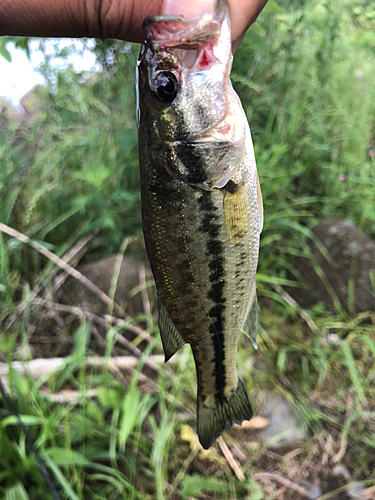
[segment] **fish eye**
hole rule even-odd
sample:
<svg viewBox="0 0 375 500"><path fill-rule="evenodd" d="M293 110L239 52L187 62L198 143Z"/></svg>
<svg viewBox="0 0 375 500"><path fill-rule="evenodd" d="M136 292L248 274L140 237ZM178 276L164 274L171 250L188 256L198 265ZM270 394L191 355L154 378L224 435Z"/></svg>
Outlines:
<svg viewBox="0 0 375 500"><path fill-rule="evenodd" d="M165 71L161 71L157 76L155 80L155 92L156 96L161 102L166 103L171 103L175 98L177 94L178 90L178 82L176 77L173 72Z"/></svg>

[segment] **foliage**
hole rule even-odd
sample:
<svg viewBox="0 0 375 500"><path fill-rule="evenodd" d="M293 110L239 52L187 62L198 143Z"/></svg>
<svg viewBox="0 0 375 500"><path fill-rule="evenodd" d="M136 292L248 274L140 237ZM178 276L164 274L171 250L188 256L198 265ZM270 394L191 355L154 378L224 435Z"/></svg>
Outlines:
<svg viewBox="0 0 375 500"><path fill-rule="evenodd" d="M266 15L250 29L235 60L233 74L234 85L239 93L250 122L256 153L265 206L265 225L262 239L261 264L260 271L268 270L276 259L284 265L286 261L274 251L275 243L280 242L282 252L302 252L298 241L285 240L285 235L292 225L296 239L303 241L303 230L299 231L296 223L311 227L319 220L326 218L348 218L361 227L371 236L375 237L375 214L373 206L375 195L374 160L369 154L375 146L375 85L372 77L375 66L375 55L364 48L359 33L372 32L371 28L357 29L354 2L315 2L308 8L300 8L274 16Z"/></svg>
<svg viewBox="0 0 375 500"><path fill-rule="evenodd" d="M292 326L281 318L278 311L268 307L260 313L261 332L258 353L250 357L252 369L248 370L250 346L246 337L242 337L239 358L240 376L251 391L252 404L257 414L266 394L271 390L281 393L298 409L310 434L299 444L298 453L284 462L281 452L270 454L267 446L258 441L257 432L232 429L223 435L239 462L247 480L241 482L232 474L229 466L214 448L205 458L197 449L192 449L179 437L181 425L194 424L195 400L194 365L189 348L185 348L172 363L161 365L157 385L151 380L145 385L141 385L140 372L147 355L159 342L150 344L131 378L105 364L100 368L85 369L85 359L91 356L88 325L83 322L75 334L76 347L60 368L43 377L42 382L34 382L30 376L10 370L10 389L29 435L36 445L62 498L76 499L127 499L204 498L261 500L266 498L256 477L257 472L267 465L274 472L282 475L285 467L296 481L310 475L324 479L326 466L321 463L324 452L332 457L344 443L349 443L342 461L356 480L375 482L374 471L375 394L374 377L375 336L373 328L356 322L338 325L332 320L318 320L319 330L312 334L299 320ZM17 490L18 498L50 498L47 486L39 471L33 454L28 447L15 418L1 401L0 440L2 452L0 456L0 494L2 498L12 498L10 493ZM48 395L66 387L79 392L79 398L74 402L63 404L51 401ZM11 357L15 351L13 343L2 334L0 338L3 355ZM336 331L334 337L326 331ZM92 399L92 391L96 392L96 399Z"/></svg>
<svg viewBox="0 0 375 500"><path fill-rule="evenodd" d="M128 54L120 54L125 60L111 71L93 75L75 74L70 67L62 71L54 70L54 92L47 93L42 97L40 118L30 127L18 129L11 123L6 132L8 137L1 145L0 193L4 200L0 208L0 219L26 233L57 246L71 237L72 233L103 229L97 245L104 245L107 252L112 253L116 250L124 234L140 231L140 204L136 130L134 122L135 112L134 80L135 48L129 47Z"/></svg>
<svg viewBox="0 0 375 500"><path fill-rule="evenodd" d="M371 236L375 236L374 185L374 157L368 156L375 146L374 118L375 90L373 79L375 55L371 49L372 24L371 9L353 2L315 2L305 9L300 2L286 1L278 3L271 1L259 20L249 31L236 55L232 78L250 121L265 204L265 223L260 260L260 273L282 275L290 253L301 253L306 232L302 226L310 227L323 218L348 218L360 226ZM115 41L97 41L94 50L106 71L91 76L52 68L50 54L42 68L52 91L43 99L43 112L35 126L21 137L19 132L9 129L1 147L0 193L4 202L0 208L0 219L20 230L57 247L68 239L73 231L103 230L97 240L98 252L114 252L125 234L140 232L140 200L139 196L135 115L134 70L138 47ZM294 238L284 238L293 225ZM56 46L54 55L62 57L61 50Z"/></svg>
<svg viewBox="0 0 375 500"><path fill-rule="evenodd" d="M23 50L27 54L28 58L30 54L30 46L29 48L30 38L28 37L22 37L4 36L0 38L0 56L4 57L8 62L12 62L12 58L7 46L9 43L13 43L14 47Z"/></svg>
<svg viewBox="0 0 375 500"><path fill-rule="evenodd" d="M104 349L106 357L128 353L115 341L117 333L125 337L127 328L121 322L114 327L104 317L105 333L96 344L97 330L77 307L62 316L48 306L57 270L24 244L0 234L0 362L31 359L36 339L49 344L51 356L68 344L69 352L62 367L37 382L11 368L8 387L30 436L35 443L62 498L79 499L125 499L204 498L261 500L269 495L257 473L267 471L299 481L308 477L325 479L325 462L340 454L353 479L369 486L374 483L375 413L374 373L375 343L373 314L361 315L352 319L331 317L318 307L311 313L318 329L311 332L288 304L268 284L284 284L292 255L303 253L310 227L323 218L349 218L375 237L374 155L368 153L375 149L374 19L372 3L367 0L342 2L285 0L272 2L246 36L235 58L232 83L239 93L251 125L265 204L265 216L258 284L261 293L259 351L254 354L246 338L241 338L238 356L239 371L257 413L267 392L276 391L288 399L300 412L309 435L291 455L271 452L254 431L231 430L223 435L247 479L239 482L216 447L206 456L180 437L181 425L195 422L195 389L193 360L187 348L171 363L159 368L157 378L148 375L144 363L148 353L161 353L155 318L149 317L146 337L154 337L132 374L111 370L109 362L100 368L84 366L87 358ZM126 236L141 233L135 114L134 71L138 47L114 41L97 42L95 50L106 71L91 75L52 67L50 55L41 68L49 86L41 98L39 116L32 121L13 122L5 116L0 116L0 222L6 223L62 256L87 232L97 232L88 258L99 258L117 251ZM23 499L51 498L26 441L4 400L0 398L0 498ZM76 391L80 397L74 402L64 404L53 401L50 395L65 389ZM17 42L26 48L28 41L4 39L0 43L0 55L6 56L6 44ZM30 300L42 284L44 303ZM134 346L145 339L135 338Z"/></svg>

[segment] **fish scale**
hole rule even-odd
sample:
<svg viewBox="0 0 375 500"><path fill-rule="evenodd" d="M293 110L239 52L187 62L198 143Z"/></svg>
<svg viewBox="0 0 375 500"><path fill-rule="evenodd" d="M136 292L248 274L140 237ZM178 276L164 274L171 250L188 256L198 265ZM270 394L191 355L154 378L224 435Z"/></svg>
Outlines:
<svg viewBox="0 0 375 500"><path fill-rule="evenodd" d="M166 361L186 343L190 344L196 365L198 387L197 410L198 435L203 446L207 449L224 429L225 425L251 418L252 412L245 389L238 377L236 363L237 347L241 330L250 335L255 343L256 329L256 303L255 282L262 214L261 199L250 132L241 105L229 81L231 61L229 20L226 2L219 0L215 14L206 14L191 20L153 16L146 20L147 38L138 62L138 121L143 225L146 247L158 291L159 325ZM202 47L196 51L197 63L185 68L184 61L193 59L181 49L173 49L179 40L190 41ZM210 38L206 27L212 25L215 29ZM199 39L203 23L205 31L204 41ZM157 81L163 82L159 90ZM164 30L166 42L162 43Z"/></svg>

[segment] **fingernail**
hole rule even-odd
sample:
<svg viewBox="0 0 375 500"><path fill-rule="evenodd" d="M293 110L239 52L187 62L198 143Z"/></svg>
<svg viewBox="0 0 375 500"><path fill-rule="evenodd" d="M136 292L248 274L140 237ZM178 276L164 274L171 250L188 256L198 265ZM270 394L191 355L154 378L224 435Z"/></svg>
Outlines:
<svg viewBox="0 0 375 500"><path fill-rule="evenodd" d="M182 16L187 19L199 16L199 15L205 11L210 11L215 12L216 0L164 0L162 10L162 15Z"/></svg>

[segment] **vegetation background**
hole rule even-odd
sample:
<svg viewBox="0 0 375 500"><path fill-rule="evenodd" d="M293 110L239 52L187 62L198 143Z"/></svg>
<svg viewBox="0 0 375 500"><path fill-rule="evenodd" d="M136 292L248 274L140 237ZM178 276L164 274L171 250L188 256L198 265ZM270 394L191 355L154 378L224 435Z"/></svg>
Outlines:
<svg viewBox="0 0 375 500"><path fill-rule="evenodd" d="M364 487L363 498L375 498L375 346L374 313L351 317L342 312L332 317L321 303L310 313L317 327L313 332L272 285L290 285L287 275L294 255L306 255L310 228L325 218L349 218L375 240L375 6L371 0L326 0L320 1L272 0L249 31L235 57L232 79L250 121L265 205L265 222L261 243L258 278L260 301L259 351L255 353L245 338L241 339L237 364L257 413L267 392L281 393L301 414L306 438L280 455L258 440L256 431L232 430L223 436L246 479L234 473L217 444L209 454L201 453L187 424L195 425L195 369L189 350L185 348L172 364L147 366L147 355L162 353L154 315L139 316L116 322L104 318L103 365L86 365L95 353L95 322L81 311L71 309L62 320L51 305L54 280L60 268L31 246L0 232L0 362L32 359L31 335L50 345L50 357L57 357L69 347L61 366L36 380L9 367L9 388L30 436L37 447L62 499L122 499L209 498L232 499L304 498L297 485L304 479L324 485L322 499L345 498L349 480ZM26 128L0 115L0 222L28 236L33 242L62 257L89 235L85 261L136 250L141 231L134 78L138 46L114 41L96 42L95 51L104 71L91 75L52 67L52 58L65 56L73 47L46 57L40 69L48 82L38 119ZM9 500L52 498L34 457L3 397L0 401L0 497ZM129 353L141 358L130 372L111 368L110 355ZM127 351L118 339L131 324L136 327L141 323L147 339L136 337ZM0 55L8 57L7 44L14 43L27 51L29 40L0 38ZM351 477L342 483L329 472L337 461L345 466ZM68 389L80 395L73 402L56 402L51 395ZM294 488L273 477L289 478ZM136 345L147 345L141 357ZM52 344L48 336L51 331L58 340Z"/></svg>

